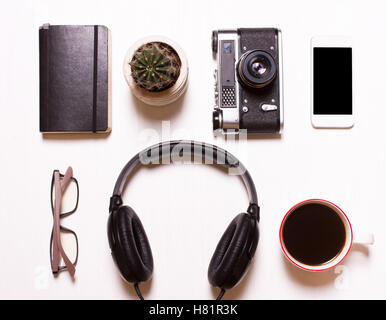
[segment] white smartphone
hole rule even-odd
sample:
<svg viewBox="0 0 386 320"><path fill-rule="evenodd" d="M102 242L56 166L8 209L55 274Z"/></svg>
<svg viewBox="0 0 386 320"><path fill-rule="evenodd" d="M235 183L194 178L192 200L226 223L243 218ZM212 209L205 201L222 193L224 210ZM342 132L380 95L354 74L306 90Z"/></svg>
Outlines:
<svg viewBox="0 0 386 320"><path fill-rule="evenodd" d="M347 37L335 36L320 36L312 38L311 43L311 80L312 84L311 113L311 119L312 125L316 128L351 128L354 124L353 74L353 48L351 39Z"/></svg>

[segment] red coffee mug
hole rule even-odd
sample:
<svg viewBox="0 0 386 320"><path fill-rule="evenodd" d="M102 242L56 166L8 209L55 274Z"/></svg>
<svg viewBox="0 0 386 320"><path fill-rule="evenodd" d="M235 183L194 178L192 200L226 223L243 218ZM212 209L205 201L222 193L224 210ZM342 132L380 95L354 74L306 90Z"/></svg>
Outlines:
<svg viewBox="0 0 386 320"><path fill-rule="evenodd" d="M292 207L286 214L282 221L280 228L279 234L281 247L284 254L288 260L296 266L304 270L309 271L324 271L332 268L341 263L350 251L353 243L353 233L352 229L351 224L347 216L341 208L331 202L321 199L310 199L301 202ZM340 251L336 257L326 263L318 265L309 265L296 259L290 254L285 245L283 238L283 227L285 223L288 218L294 211L302 206L313 203L321 205L326 206L334 211L340 218L343 223L345 230L346 234L346 238L344 243ZM372 234L368 234L362 241L357 241L357 237L355 243L360 243L366 245L372 245L374 242L374 237Z"/></svg>

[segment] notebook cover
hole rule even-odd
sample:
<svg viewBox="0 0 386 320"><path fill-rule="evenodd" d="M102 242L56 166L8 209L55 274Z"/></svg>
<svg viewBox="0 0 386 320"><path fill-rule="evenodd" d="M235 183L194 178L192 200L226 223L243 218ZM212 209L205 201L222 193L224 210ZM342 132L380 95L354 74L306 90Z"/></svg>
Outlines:
<svg viewBox="0 0 386 320"><path fill-rule="evenodd" d="M110 83L109 68L109 30L106 26L44 25L39 29L40 55L40 131L44 133L53 132L105 132L110 131L110 120L109 113L110 98L109 81Z"/></svg>

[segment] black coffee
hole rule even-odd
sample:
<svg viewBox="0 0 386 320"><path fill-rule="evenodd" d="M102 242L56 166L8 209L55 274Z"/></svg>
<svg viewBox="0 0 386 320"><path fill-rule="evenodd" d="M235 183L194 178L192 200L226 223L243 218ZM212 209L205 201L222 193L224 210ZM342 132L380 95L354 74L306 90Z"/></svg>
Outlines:
<svg viewBox="0 0 386 320"><path fill-rule="evenodd" d="M284 244L288 252L297 260L305 264L314 266L327 263L336 257L342 249L346 240L346 233L344 223L336 212L326 205L314 203L309 203L301 206L290 213L285 222L282 231Z"/></svg>

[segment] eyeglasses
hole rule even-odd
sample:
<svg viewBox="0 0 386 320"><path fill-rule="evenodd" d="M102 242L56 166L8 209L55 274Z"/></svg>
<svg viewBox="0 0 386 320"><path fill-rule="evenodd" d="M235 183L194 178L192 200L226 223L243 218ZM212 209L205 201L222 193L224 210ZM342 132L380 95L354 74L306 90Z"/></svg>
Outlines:
<svg viewBox="0 0 386 320"><path fill-rule="evenodd" d="M74 277L75 271L75 265L77 264L79 251L78 238L75 232L61 225L61 219L62 219L74 213L78 207L79 197L79 188L77 180L73 176L73 171L71 167L68 168L63 176L57 169L53 173L51 187L51 205L53 217L53 227L50 242L50 253L51 267L53 274L57 274L61 271L68 270L73 278Z"/></svg>

